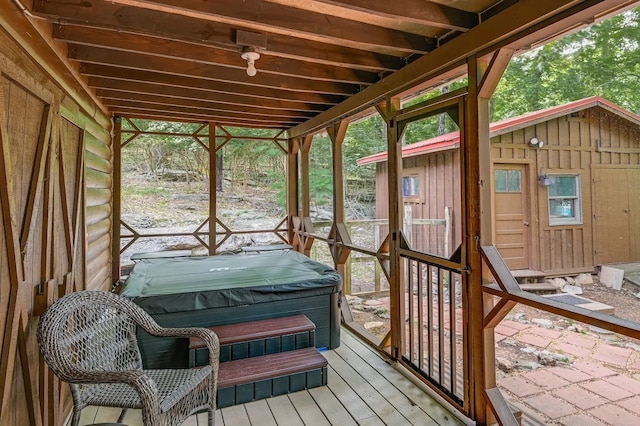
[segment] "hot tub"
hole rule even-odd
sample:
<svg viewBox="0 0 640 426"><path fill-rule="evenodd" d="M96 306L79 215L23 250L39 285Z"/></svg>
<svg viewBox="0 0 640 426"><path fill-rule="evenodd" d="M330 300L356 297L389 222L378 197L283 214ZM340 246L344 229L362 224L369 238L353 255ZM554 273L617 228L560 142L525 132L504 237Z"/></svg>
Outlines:
<svg viewBox="0 0 640 426"><path fill-rule="evenodd" d="M161 325L166 327L211 326L300 314L306 315L316 326L315 339L316 347L337 348L340 342L340 319L341 277L333 268L313 260L295 251L280 251L258 254L225 255L206 257L146 259L136 263L126 282L122 295L131 299L145 310ZM188 365L188 342L184 339L158 338L139 331L139 342L145 368L173 368Z"/></svg>

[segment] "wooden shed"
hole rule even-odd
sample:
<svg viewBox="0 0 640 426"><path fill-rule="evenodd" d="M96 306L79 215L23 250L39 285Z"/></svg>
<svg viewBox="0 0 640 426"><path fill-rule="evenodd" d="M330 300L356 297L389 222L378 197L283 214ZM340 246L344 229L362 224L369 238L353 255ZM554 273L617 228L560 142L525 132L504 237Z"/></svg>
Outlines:
<svg viewBox="0 0 640 426"><path fill-rule="evenodd" d="M197 129L190 136L208 153L209 176L216 176L216 152L232 139L251 139L233 130L268 129L271 136L254 138L276 144L286 163L286 211L276 231L297 251L308 255L313 244L323 244L331 253L334 268L344 276L348 257L354 253L372 257L388 282L390 330L376 342L351 322L347 302L341 304L343 324L436 397L449 410L441 418L480 424L515 424L516 420L495 382L494 329L516 303L523 303L640 339L640 324L550 301L521 291L493 245L491 196L486 185L495 171L521 168L521 184L539 192L524 212L542 222L529 226L545 232L557 244L544 253L541 242L533 247L543 255L532 268L587 270L613 252L591 253L600 246L600 233L588 242L586 214L610 215L596 204L582 204L583 225L550 226L544 217L546 195L536 182L539 174L561 175L580 168L582 188L593 187L597 195L626 178L626 195L636 195L637 171L626 165L637 164L637 119L602 101L532 125L517 124L495 142L489 140L488 101L512 56L637 5L637 0L457 0L453 1L202 0L0 0L0 378L0 425L66 425L73 402L68 387L48 367L38 348L36 332L41 315L61 296L83 290L111 291L120 278L121 220L121 149L143 131L129 124L131 119L188 122ZM442 198L442 204L452 206L453 237L447 251L433 256L423 248L406 245L408 232L403 225L402 129L414 121L449 110L461 130L459 163L459 201ZM388 232L374 249L354 243L346 228L343 144L349 123L376 110L383 119L390 158L386 183ZM327 132L332 156L333 221L327 233L315 232L310 216L309 153L316 133ZM403 100L465 76L469 84L459 90L404 108ZM240 230L204 225L192 234L207 243L208 254L214 255L221 241ZM214 179L210 179L207 224L221 224ZM629 243L628 252L637 254L637 221L629 209ZM392 399L397 391L394 375L383 390ZM439 154L444 166L454 159L446 149ZM528 146L534 135L546 143L542 148ZM608 209L623 199L611 191ZM549 150L559 134L557 143L573 150ZM498 285L485 285L490 270ZM375 401L358 409L380 409ZM498 157L506 159L493 166L489 156Z"/></svg>
<svg viewBox="0 0 640 426"><path fill-rule="evenodd" d="M640 187L640 117L600 97L592 97L490 124L491 150L492 224L494 243L511 270L536 270L548 275L594 272L596 267L603 264L640 261L640 222L636 216L640 209L640 196L635 188ZM446 234L448 241L434 240L422 244L434 246L433 254L450 256L452 243L460 240L459 218L460 164L460 134L455 132L405 146L403 150L403 177L405 184L417 175L417 189L405 190L404 204L409 207L413 220L444 218L446 208L452 216L452 231ZM357 164L377 163L377 182L385 182L387 173L386 152L361 159ZM377 184L376 211L380 217L387 217L386 186ZM414 239L435 239L434 232L415 234Z"/></svg>

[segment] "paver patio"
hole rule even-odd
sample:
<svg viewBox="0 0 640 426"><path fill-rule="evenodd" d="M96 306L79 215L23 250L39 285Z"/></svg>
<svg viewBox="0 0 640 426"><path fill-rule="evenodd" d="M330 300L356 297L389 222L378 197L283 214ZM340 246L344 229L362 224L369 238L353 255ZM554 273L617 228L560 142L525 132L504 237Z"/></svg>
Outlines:
<svg viewBox="0 0 640 426"><path fill-rule="evenodd" d="M506 398L523 411L523 424L528 425L542 424L572 426L593 426L597 425L622 426L640 424L640 353L635 345L621 347L619 342L613 344L594 333L581 334L570 330L548 329L537 325L505 320L496 329L496 343L508 338L516 342L519 347L528 347L564 354L570 363L559 363L555 366L545 366L531 371L516 370L498 378L498 384Z"/></svg>

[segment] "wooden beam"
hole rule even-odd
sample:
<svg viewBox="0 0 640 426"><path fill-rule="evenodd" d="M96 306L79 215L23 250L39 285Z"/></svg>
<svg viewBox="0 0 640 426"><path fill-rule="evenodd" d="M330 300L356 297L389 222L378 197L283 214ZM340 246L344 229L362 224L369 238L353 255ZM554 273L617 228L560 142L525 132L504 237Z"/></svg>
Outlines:
<svg viewBox="0 0 640 426"><path fill-rule="evenodd" d="M315 104L335 105L343 101L346 97L328 94L312 93L283 90L276 86L271 88L229 83L222 85L218 82L195 77L183 76L179 78L166 74L143 70L128 69L121 67L91 64L82 64L80 70L84 75L96 77L103 77L128 81L147 82L175 87L194 88L220 93L227 93L234 94L239 96L243 94L247 97L254 97L278 100L284 99L299 102L309 102Z"/></svg>
<svg viewBox="0 0 640 426"><path fill-rule="evenodd" d="M113 114L133 119L156 120L166 121L185 122L189 123L198 122L203 122L210 118L214 118L216 117L198 116L190 116L180 113L176 114L169 111L150 111L136 110L125 108L120 108ZM257 128L268 128L285 129L287 128L286 124L275 122L269 123L241 122L234 120L221 119L217 121L220 124L230 125L238 127Z"/></svg>
<svg viewBox="0 0 640 426"><path fill-rule="evenodd" d="M233 83L243 86L252 86L268 88L276 87L284 91L319 93L338 95L350 95L355 93L360 89L360 85L327 81L309 80L299 77L287 77L258 72L257 76L249 77L245 71L246 64L233 70L229 70L229 68L179 59L175 59L144 54L112 50L111 49L77 45L72 45L69 49L69 58L80 62L162 73L177 77L187 77Z"/></svg>
<svg viewBox="0 0 640 426"><path fill-rule="evenodd" d="M466 256L466 266L470 273L464 276L468 305L468 311L467 341L471 375L470 379L469 398L464 399L467 404L473 418L480 424L488 424L485 388L485 357L494 352L485 344L483 323L484 315L484 304L482 288L482 263L480 246L481 228L480 190L479 186L480 164L479 124L481 120L478 116L478 96L477 92L478 82L477 61L474 56L468 59L468 82L469 91L464 113L461 138L462 142L461 151L463 214L462 229L466 237L463 243L463 249Z"/></svg>
<svg viewBox="0 0 640 426"><path fill-rule="evenodd" d="M293 243L295 237L294 228L294 217L298 216L299 212L299 175L298 156L300 149L300 138L295 139L291 139L287 141L286 184L287 201L286 206L288 219L287 223L288 227L288 240L289 244Z"/></svg>
<svg viewBox="0 0 640 426"><path fill-rule="evenodd" d="M426 53L434 48L435 41L418 35L371 25L341 17L303 11L297 8L268 3L258 0L244 0L240 8L235 0L218 0L214 3L204 2L197 0L164 0L160 1L146 0L111 0L115 3L162 12L185 15L189 17L208 20L234 26L241 26L261 32L267 32L366 50L386 52Z"/></svg>
<svg viewBox="0 0 640 426"><path fill-rule="evenodd" d="M50 37L51 29L46 23L28 19L23 12L19 10L13 2L0 2L0 25L37 63L47 73L52 76L65 93L74 100L88 117L93 117L96 123L105 128L109 126L109 118L106 111L79 77L77 70L73 69L65 59L60 47L55 45Z"/></svg>
<svg viewBox="0 0 640 426"><path fill-rule="evenodd" d="M333 13L340 12L344 15L362 19L368 23L367 19L383 17L393 21L409 22L421 26L430 26L452 30L465 31L478 24L479 20L476 14L435 2L419 0L404 0L400 3L365 0L317 0L313 1L293 0L266 0L281 4L285 4L307 10L314 10L321 13Z"/></svg>
<svg viewBox="0 0 640 426"><path fill-rule="evenodd" d="M489 405L495 416L500 426L520 426L520 424L515 417L508 404L499 389L494 387L485 391L486 398L490 403Z"/></svg>
<svg viewBox="0 0 640 426"><path fill-rule="evenodd" d="M137 99L137 94L144 95L148 94L178 99L187 101L192 100L214 104L225 105L227 109L232 110L236 107L243 108L251 107L273 111L276 115L282 111L289 113L299 112L306 115L312 116L329 108L325 105L284 100L276 100L264 98L251 98L244 95L213 92L194 88L178 87L139 81L132 81L120 80L103 77L89 77L88 82L89 86L95 88L97 97L105 97L129 99Z"/></svg>
<svg viewBox="0 0 640 426"><path fill-rule="evenodd" d="M400 109L400 98L388 98L384 103L375 106L385 121L386 125L387 150L388 154L388 174L387 181L388 189L389 231L390 240L389 249L389 262L390 310L391 325L390 330L391 338L390 357L395 360L400 358L406 340L404 322L404 296L402 287L404 278L404 268L400 254L400 243L403 218L401 190L402 155L401 132L398 131L397 124L391 117Z"/></svg>
<svg viewBox="0 0 640 426"><path fill-rule="evenodd" d="M493 94L512 57L515 53L513 49L501 48L493 54L490 62L486 70L484 70L478 89L478 97L485 99L489 99Z"/></svg>
<svg viewBox="0 0 640 426"><path fill-rule="evenodd" d="M230 120L234 119L239 121L268 122L276 121L289 124L289 125L299 123L305 120L305 117L274 116L266 114L261 114L243 113L226 109L207 109L197 106L189 106L179 105L176 103L159 101L159 102L144 100L105 99L104 103L110 107L114 111L122 108L155 111L172 111L176 113L183 113L189 115L194 115L215 117L226 118Z"/></svg>
<svg viewBox="0 0 640 426"><path fill-rule="evenodd" d="M35 2L33 11L38 16L63 24L74 24L96 28L114 29L114 30L155 36L168 40L183 41L229 49L240 53L242 47L235 44L235 36L238 26L219 23L212 23L210 19L200 19L189 16L172 14L120 5L109 2L93 2L89 8L70 2ZM303 42L288 34L284 35L267 32L268 50L263 53L284 58L301 59L315 63L338 67L347 67L377 72L397 70L405 64L402 58L405 54L391 55L309 40Z"/></svg>
<svg viewBox="0 0 640 426"><path fill-rule="evenodd" d="M196 63L228 67L235 69L226 71L233 74L238 69L246 69L246 61L241 58L241 53L236 50L219 49L209 46L180 41L173 41L169 43L164 43L157 37L128 33L97 28L93 28L71 25L54 25L53 38L65 41L73 45L108 48L119 51L154 55L162 57L192 61ZM379 74L375 72L342 67L338 67L301 60L286 58L263 54L256 63L259 73L265 73L291 77L299 77L312 80L341 82L367 85L374 83L379 80Z"/></svg>
<svg viewBox="0 0 640 426"><path fill-rule="evenodd" d="M253 107L201 100L186 99L178 97L170 97L158 94L146 93L138 93L134 95L124 91L99 89L95 92L104 100L107 105L117 105L119 101L136 102L178 107L178 109L183 107L200 109L214 112L231 113L235 114L260 117L269 117L290 118L305 119L313 116L315 112L276 110L266 110L257 105Z"/></svg>
<svg viewBox="0 0 640 426"><path fill-rule="evenodd" d="M111 254L112 260L111 264L112 268L112 280L119 280L121 275L120 262L121 232L122 202L122 117L114 117L114 133L112 147L113 156L112 175L113 198L112 221L112 239Z"/></svg>
<svg viewBox="0 0 640 426"><path fill-rule="evenodd" d="M386 77L379 82L352 96L339 105L296 127L288 130L289 137L304 135L322 128L327 124L381 101L386 96L394 96L404 92L426 81L432 80L436 83L441 73L464 65L466 57L480 52L489 51L512 44L511 48L516 48L520 39L530 34L539 32L544 35L544 28L554 23L567 18L585 9L592 8L591 13L597 13L600 5L602 10L609 10L604 3L597 0L588 0L584 1L574 0L560 3L553 0L521 0L503 12L499 13L463 34L449 41L444 45L414 61L402 69ZM467 70L461 68L460 76ZM625 0L618 3L630 3Z"/></svg>

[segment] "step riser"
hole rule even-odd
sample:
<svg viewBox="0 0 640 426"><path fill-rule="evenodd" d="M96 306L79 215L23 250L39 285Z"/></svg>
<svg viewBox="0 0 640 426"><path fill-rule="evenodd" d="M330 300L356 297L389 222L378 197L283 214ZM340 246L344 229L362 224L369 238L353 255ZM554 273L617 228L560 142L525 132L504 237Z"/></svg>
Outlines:
<svg viewBox="0 0 640 426"><path fill-rule="evenodd" d="M294 334L279 336L247 342L243 342L226 345L222 345L220 349L220 362L224 362L241 359L295 350L315 346L315 335L314 331L308 331ZM189 351L189 367L206 365L209 361L207 348L197 348Z"/></svg>
<svg viewBox="0 0 640 426"><path fill-rule="evenodd" d="M327 384L327 367L324 367L304 372L296 373L289 375L218 389L217 398L217 404L218 408L222 408L234 405L247 403L253 401L303 390L323 386Z"/></svg>

